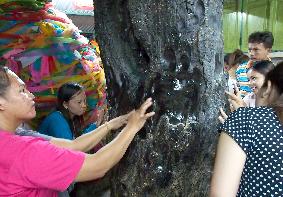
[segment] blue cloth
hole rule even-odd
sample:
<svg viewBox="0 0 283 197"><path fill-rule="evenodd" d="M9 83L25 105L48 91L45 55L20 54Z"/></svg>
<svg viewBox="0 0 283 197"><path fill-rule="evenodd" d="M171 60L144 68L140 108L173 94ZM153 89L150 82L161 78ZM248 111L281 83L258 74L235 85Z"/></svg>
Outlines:
<svg viewBox="0 0 283 197"><path fill-rule="evenodd" d="M74 136L72 131L67 121L64 117L60 111L55 111L48 115L43 121L39 127L38 131L39 133L51 136L58 138L62 138L72 140L74 139ZM87 133L95 129L96 129L96 125L93 123L94 124L90 124L83 132L83 133Z"/></svg>
<svg viewBox="0 0 283 197"><path fill-rule="evenodd" d="M95 123L91 123L93 124L89 124L84 130L83 133L88 133L96 129L97 127Z"/></svg>
<svg viewBox="0 0 283 197"><path fill-rule="evenodd" d="M251 92L252 92L252 90L249 85L249 79L247 75L247 73L252 64L252 62L250 61L248 62L246 62L239 65L236 71L236 79L238 83L240 92L241 91L245 93L241 94L241 97L244 98L244 96Z"/></svg>

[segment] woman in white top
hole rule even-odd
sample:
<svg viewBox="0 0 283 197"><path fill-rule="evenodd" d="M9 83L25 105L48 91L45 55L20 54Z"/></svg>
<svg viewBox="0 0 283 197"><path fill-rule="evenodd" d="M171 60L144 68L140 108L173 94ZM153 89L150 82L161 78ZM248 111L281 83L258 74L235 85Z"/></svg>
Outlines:
<svg viewBox="0 0 283 197"><path fill-rule="evenodd" d="M274 65L271 61L267 60L263 60L261 61L255 62L252 68L250 68L247 74L249 78L250 82L250 86L252 90L252 92L248 94L242 99L240 95L239 94L237 86L236 89L236 94L230 92L226 92L228 95L231 108L231 112L239 108L240 107L255 107L255 105L256 95L258 91L262 86L264 82L266 76L269 71L273 70L275 66ZM221 123L225 123L224 122L227 118L227 116L221 107L220 112L221 114L218 118Z"/></svg>
<svg viewBox="0 0 283 197"><path fill-rule="evenodd" d="M263 60L261 61L255 62L252 68L250 68L247 74L250 82L250 86L252 90L252 92L245 96L243 99L247 107L255 107L255 101L256 97L255 95L262 86L264 82L265 78L265 77L269 71L271 71L275 67L273 63L271 61L267 60Z"/></svg>

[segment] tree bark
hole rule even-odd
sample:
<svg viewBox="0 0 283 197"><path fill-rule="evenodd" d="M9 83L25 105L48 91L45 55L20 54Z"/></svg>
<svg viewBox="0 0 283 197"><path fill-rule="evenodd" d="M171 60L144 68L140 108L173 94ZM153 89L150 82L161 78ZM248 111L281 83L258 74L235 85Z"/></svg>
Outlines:
<svg viewBox="0 0 283 197"><path fill-rule="evenodd" d="M224 84L222 71L223 47L221 18L223 0L104 0L100 1L96 0L95 5L96 34L101 50L101 55L105 68L111 117L125 113L136 107L149 96L154 99L153 110L157 113L139 133L128 150L125 157L114 169L111 184L112 195L117 197L128 196L207 196L208 192L217 135L217 123L218 109L223 103Z"/></svg>

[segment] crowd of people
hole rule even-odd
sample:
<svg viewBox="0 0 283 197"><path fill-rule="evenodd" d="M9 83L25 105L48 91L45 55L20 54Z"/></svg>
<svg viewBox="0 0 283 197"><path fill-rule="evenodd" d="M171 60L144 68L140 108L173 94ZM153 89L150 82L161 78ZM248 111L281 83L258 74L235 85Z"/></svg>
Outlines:
<svg viewBox="0 0 283 197"><path fill-rule="evenodd" d="M271 32L255 32L250 35L248 40L249 56L249 60L246 59L246 55L238 49L224 57L225 69L229 75L229 81L227 91L228 99L231 112L228 116L221 107L219 120L222 124L219 130L220 134L211 183L210 196L214 197L243 196L283 196L283 110L283 62L279 62L275 67L269 56L274 40Z"/></svg>
<svg viewBox="0 0 283 197"><path fill-rule="evenodd" d="M36 113L35 108L34 96L27 90L24 82L14 73L6 67L1 66L0 69L0 136L0 146L2 150L0 154L0 196L7 196L11 195L22 196L58 196L58 191L64 191L74 182L79 182L97 179L101 177L121 159L130 143L133 139L136 133L141 129L148 118L154 115L154 112L146 112L148 108L152 105L152 99L148 98L141 106L140 108L129 113L106 122L94 130L80 136L72 140L65 139L61 138L49 137L30 131L16 129L24 122L35 117ZM94 154L82 153L88 151L94 147L109 131L117 129L125 125L121 132L114 139L99 150Z"/></svg>
<svg viewBox="0 0 283 197"><path fill-rule="evenodd" d="M108 121L100 121L101 125L92 124L85 125L83 115L87 109L86 100L87 98L83 86L76 83L66 83L59 88L57 98L57 109L53 111L43 120L38 129L39 133L19 127L25 122L36 116L34 95L27 90L24 82L12 71L1 65L0 70L0 143L0 196L53 196L68 195L67 188L75 182L81 182L100 178L120 160L137 132L142 128L148 118L153 116L155 112L146 112L152 104L152 99L148 98L138 109ZM227 93L231 111L228 115L221 109L221 115L218 120L222 123L211 183L210 195L218 197L241 196L283 196L283 152L283 62L274 65L269 57L274 40L271 32L254 32L249 37L249 56L238 49L231 53L226 55L224 59L224 68L229 74ZM118 135L112 141L91 154L89 153L110 131L118 129L124 127Z"/></svg>

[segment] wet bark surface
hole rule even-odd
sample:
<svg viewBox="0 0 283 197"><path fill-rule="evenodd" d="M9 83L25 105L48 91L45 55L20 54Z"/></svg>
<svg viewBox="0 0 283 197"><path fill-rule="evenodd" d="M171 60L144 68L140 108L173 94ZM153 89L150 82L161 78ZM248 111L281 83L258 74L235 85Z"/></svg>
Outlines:
<svg viewBox="0 0 283 197"><path fill-rule="evenodd" d="M113 196L207 196L208 192L217 136L217 123L218 109L223 103L224 82L222 70L223 46L221 21L222 11L222 0L216 0L105 0L101 1L95 0L95 7L96 34L101 50L101 56L105 67L108 90L108 96L111 117L123 114L138 106L149 96L154 99L153 110L157 113L138 134L120 163L113 169L111 179L111 192Z"/></svg>

